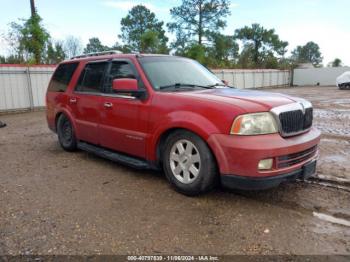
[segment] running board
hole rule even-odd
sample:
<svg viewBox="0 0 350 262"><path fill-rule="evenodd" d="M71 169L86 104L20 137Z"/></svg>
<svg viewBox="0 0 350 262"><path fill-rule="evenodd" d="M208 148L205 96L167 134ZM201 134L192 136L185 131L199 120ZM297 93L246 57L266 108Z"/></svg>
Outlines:
<svg viewBox="0 0 350 262"><path fill-rule="evenodd" d="M97 146L88 143L82 142L78 142L77 147L80 149L99 156L110 160L116 162L138 169L150 169L152 168L150 164L147 161L143 160L133 157L119 153L113 151Z"/></svg>

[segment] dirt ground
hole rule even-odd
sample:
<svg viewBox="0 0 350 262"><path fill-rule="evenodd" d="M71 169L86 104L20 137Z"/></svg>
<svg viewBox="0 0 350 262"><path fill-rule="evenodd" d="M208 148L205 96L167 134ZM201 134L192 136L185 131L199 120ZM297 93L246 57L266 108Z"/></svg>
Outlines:
<svg viewBox="0 0 350 262"><path fill-rule="evenodd" d="M215 254L219 255L230 254L350 254L350 189L346 183L303 182L287 184L271 190L260 192L233 192L219 188L208 194L192 198L186 197L172 190L161 173L145 171L137 171L83 152L67 153L60 148L55 134L47 129L44 112L0 116L9 125L0 131L0 254L148 254ZM319 161L318 176L328 179L349 181L350 167L350 91L339 91L334 87L273 89L269 91L286 93L308 98L315 106L316 125L322 130L321 157Z"/></svg>

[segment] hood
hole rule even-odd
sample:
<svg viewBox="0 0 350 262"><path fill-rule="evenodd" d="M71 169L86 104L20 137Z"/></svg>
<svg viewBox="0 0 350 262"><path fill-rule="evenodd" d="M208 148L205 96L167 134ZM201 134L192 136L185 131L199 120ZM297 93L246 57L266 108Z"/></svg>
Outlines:
<svg viewBox="0 0 350 262"><path fill-rule="evenodd" d="M294 98L283 94L261 91L245 90L229 88L218 88L201 91L190 92L186 92L176 93L185 96L190 96L194 98L204 99L205 100L231 104L239 107L243 110L248 112L259 111L269 111L271 108L295 102L299 100L298 98Z"/></svg>

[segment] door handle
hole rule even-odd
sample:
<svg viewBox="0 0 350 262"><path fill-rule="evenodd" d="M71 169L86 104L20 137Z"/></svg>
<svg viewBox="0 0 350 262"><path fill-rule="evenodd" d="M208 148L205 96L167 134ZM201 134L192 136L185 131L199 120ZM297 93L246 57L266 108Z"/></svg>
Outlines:
<svg viewBox="0 0 350 262"><path fill-rule="evenodd" d="M104 105L104 107L108 108L112 108L113 106L113 104L109 102L105 102Z"/></svg>
<svg viewBox="0 0 350 262"><path fill-rule="evenodd" d="M71 104L76 104L77 103L77 99L75 98L70 98L70 100L69 100Z"/></svg>

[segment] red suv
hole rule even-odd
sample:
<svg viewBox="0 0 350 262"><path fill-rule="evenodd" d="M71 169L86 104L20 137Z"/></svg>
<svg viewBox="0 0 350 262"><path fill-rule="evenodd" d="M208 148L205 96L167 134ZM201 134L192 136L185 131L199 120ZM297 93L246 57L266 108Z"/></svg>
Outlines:
<svg viewBox="0 0 350 262"><path fill-rule="evenodd" d="M49 127L58 134L59 143L67 151L82 149L117 162L141 169L163 169L168 180L179 192L189 195L194 195L210 190L219 179L225 187L244 189L265 189L279 185L283 181L307 178L315 172L320 132L312 127L313 111L311 103L303 99L280 94L257 91L240 90L227 86L211 72L197 62L186 58L165 55L119 54L111 52L76 57L62 63L57 67L49 85L46 98L47 106L47 119Z"/></svg>

